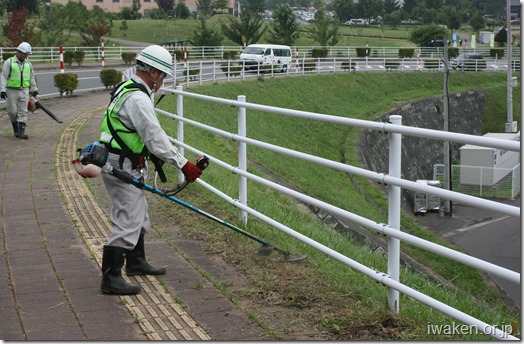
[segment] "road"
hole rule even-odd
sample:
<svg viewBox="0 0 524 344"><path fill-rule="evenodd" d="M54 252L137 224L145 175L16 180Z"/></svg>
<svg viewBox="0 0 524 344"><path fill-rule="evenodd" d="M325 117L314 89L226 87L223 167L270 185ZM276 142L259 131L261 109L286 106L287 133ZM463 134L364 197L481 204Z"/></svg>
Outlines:
<svg viewBox="0 0 524 344"><path fill-rule="evenodd" d="M418 217L419 221L431 230L457 246L461 247L464 251L472 256L503 267L521 274L521 259L522 255L521 238L521 218L502 215L493 211L484 210L480 212L476 207L458 204L453 204L453 215L441 217L436 213L428 213L424 216ZM494 281L506 295L508 305L521 309L521 286L499 277L493 277ZM521 207L521 199L515 200L498 200L496 201Z"/></svg>

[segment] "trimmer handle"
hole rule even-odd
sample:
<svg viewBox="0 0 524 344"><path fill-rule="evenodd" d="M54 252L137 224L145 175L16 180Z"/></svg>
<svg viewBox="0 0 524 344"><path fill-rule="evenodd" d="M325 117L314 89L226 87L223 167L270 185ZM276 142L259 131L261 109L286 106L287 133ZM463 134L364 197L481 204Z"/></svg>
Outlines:
<svg viewBox="0 0 524 344"><path fill-rule="evenodd" d="M204 155L198 158L197 158L196 162L196 166L202 171L208 167L209 165L209 161L208 157Z"/></svg>

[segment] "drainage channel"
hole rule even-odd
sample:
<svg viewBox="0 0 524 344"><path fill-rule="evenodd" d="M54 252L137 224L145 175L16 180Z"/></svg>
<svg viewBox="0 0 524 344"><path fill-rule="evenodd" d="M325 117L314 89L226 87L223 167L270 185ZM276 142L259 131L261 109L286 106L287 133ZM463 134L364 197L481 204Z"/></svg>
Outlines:
<svg viewBox="0 0 524 344"><path fill-rule="evenodd" d="M93 195L84 181L74 170L70 162L77 154L77 144L79 132L85 123L103 109L99 108L84 113L77 117L63 132L59 140L56 155L56 164L58 184L65 199L68 211L87 248L95 259L97 264L101 268L103 246L106 242L112 225L109 219L98 205ZM154 276L127 276L123 274L124 278L128 283L139 284L144 292L138 295L122 296L121 301L127 308L133 319L140 327L149 340L211 340L209 336L174 300L174 296L165 289Z"/></svg>

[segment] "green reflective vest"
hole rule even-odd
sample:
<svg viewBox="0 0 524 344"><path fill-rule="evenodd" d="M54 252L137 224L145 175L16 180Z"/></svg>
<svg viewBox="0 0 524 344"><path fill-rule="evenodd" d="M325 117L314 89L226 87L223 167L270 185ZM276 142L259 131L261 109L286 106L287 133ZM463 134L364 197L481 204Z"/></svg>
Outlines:
<svg viewBox="0 0 524 344"><path fill-rule="evenodd" d="M31 68L29 62L24 60L21 71L20 66L14 56L9 59L11 63L11 68L10 75L7 81L6 88L30 88Z"/></svg>
<svg viewBox="0 0 524 344"><path fill-rule="evenodd" d="M109 144L111 148L121 150L123 149L114 137L115 133L129 149L133 154L141 154L144 150L145 145L136 131L128 128L121 122L117 114L117 112L121 105L123 97L126 93L140 90L144 91L146 90L136 85L141 85L136 83L132 80L128 80L120 85L115 92L110 104L104 114L104 118L102 122L101 129L100 141L104 143ZM114 134L111 133L110 124L114 130Z"/></svg>

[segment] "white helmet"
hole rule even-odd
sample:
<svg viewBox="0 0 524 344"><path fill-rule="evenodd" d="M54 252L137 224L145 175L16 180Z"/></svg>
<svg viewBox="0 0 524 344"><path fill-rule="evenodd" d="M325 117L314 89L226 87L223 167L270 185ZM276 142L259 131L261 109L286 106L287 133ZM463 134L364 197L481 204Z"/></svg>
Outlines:
<svg viewBox="0 0 524 344"><path fill-rule="evenodd" d="M21 42L17 48L17 51L19 51L23 53L28 55L32 54L32 49L29 43L25 42Z"/></svg>
<svg viewBox="0 0 524 344"><path fill-rule="evenodd" d="M142 50L137 56L136 60L142 62L147 65L155 68L171 76L172 76L173 62L173 58L168 50L158 45L151 45Z"/></svg>

